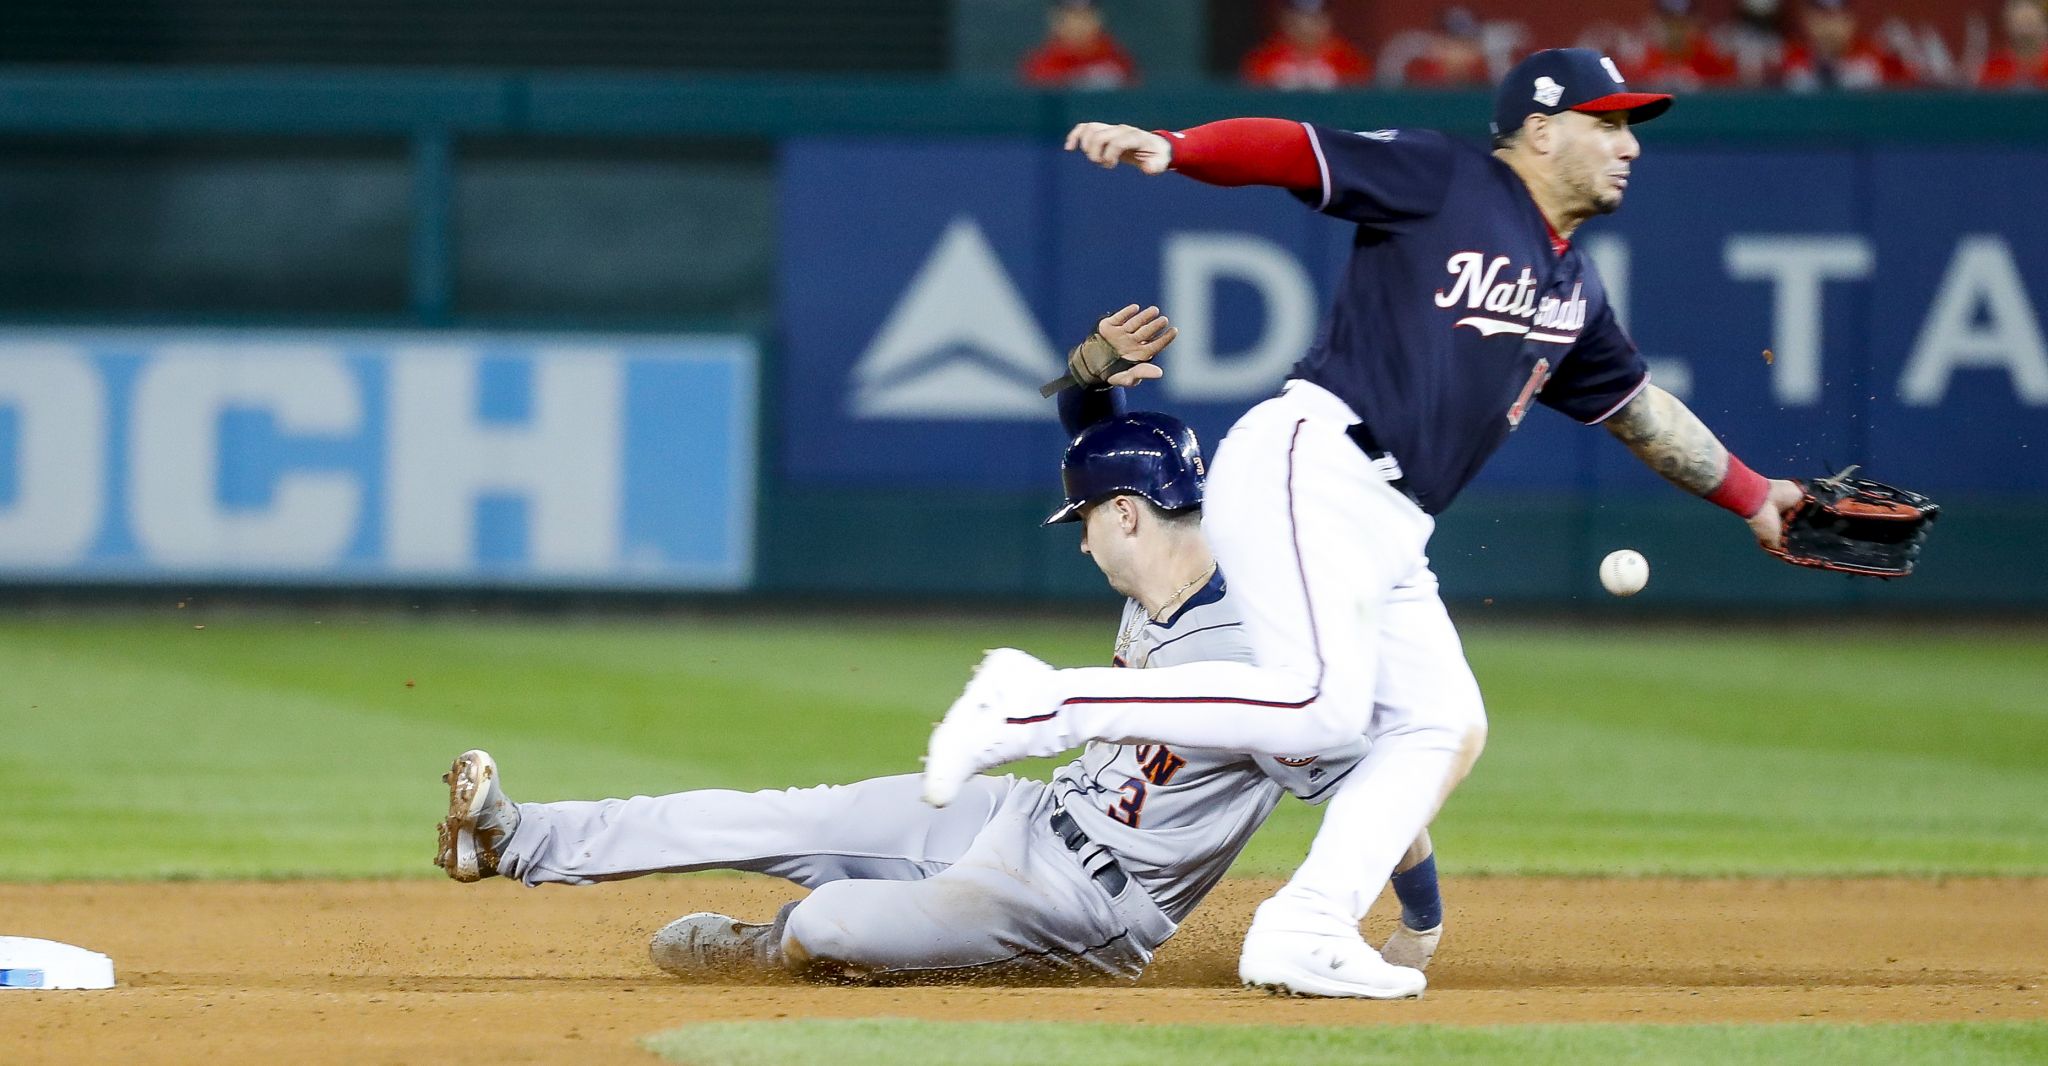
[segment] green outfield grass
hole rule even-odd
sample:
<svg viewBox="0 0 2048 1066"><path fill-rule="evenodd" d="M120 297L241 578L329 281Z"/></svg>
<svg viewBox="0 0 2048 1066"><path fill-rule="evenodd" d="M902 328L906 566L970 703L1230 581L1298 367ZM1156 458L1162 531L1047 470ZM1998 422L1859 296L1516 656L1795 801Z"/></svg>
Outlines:
<svg viewBox="0 0 2048 1066"><path fill-rule="evenodd" d="M1167 1059L1217 1066L1352 1066L1356 1064L1454 1063L1464 1066L1572 1066L1592 1062L1624 1062L1641 1066L1712 1063L2016 1064L2041 1062L2048 1054L2048 1023L1861 1025L1548 1025L1469 1027L1422 1025L1345 1027L1219 1026L1151 1027L1103 1024L941 1023L878 1019L874 1020L705 1024L672 1031L647 1041L664 1058L691 1066L779 1066L830 1061L841 1066L894 1066L901 1063L972 1063L976 1066L1036 1066L1059 1061L1137 1062Z"/></svg>
<svg viewBox="0 0 2048 1066"><path fill-rule="evenodd" d="M1068 666L1100 661L1112 632L1113 608L1068 622L899 621L855 616L609 622L166 612L110 618L16 618L0 622L0 771L9 816L0 820L0 878L436 874L429 865L447 761L469 745L493 750L515 798L576 798L699 787L779 787L916 771L928 730L984 647L1013 642ZM2048 873L2048 630L1747 632L1737 627L1582 628L1561 624L1467 627L1468 646L1494 718L1489 752L1437 827L1442 863L1450 871L1685 874ZM1283 874L1299 859L1316 814L1289 802L1247 854L1240 872Z"/></svg>

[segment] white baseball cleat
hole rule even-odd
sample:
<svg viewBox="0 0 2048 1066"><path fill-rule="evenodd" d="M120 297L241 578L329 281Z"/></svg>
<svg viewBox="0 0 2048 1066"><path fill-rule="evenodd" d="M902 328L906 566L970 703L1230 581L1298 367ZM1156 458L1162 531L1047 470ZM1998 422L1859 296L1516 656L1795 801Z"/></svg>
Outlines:
<svg viewBox="0 0 2048 1066"><path fill-rule="evenodd" d="M482 750L470 750L458 756L443 779L449 786L448 816L439 824L439 848L435 862L455 881L467 883L496 875L500 852L515 831L519 820L518 809L500 789L498 770L492 757Z"/></svg>
<svg viewBox="0 0 2048 1066"><path fill-rule="evenodd" d="M1240 960L1239 976L1243 985L1294 996L1389 1000L1421 997L1428 981L1419 970L1389 963L1359 937L1298 932L1263 932L1255 930L1247 936Z"/></svg>
<svg viewBox="0 0 2048 1066"><path fill-rule="evenodd" d="M1053 671L1049 665L1021 651L1007 647L988 651L964 690L934 730L929 741L923 776L925 802L939 808L951 803L965 783L982 771L1027 756L1055 754L1066 747L1053 739L1057 709L1045 684Z"/></svg>
<svg viewBox="0 0 2048 1066"><path fill-rule="evenodd" d="M1414 930L1397 921L1395 930L1380 950L1381 956L1387 963L1420 971L1426 970L1438 948L1444 928L1441 922L1428 930Z"/></svg>

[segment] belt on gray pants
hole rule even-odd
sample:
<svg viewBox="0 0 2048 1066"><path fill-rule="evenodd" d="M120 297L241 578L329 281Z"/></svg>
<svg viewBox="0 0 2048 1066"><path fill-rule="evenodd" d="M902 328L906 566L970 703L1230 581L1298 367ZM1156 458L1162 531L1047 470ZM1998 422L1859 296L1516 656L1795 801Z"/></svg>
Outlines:
<svg viewBox="0 0 2048 1066"><path fill-rule="evenodd" d="M1078 854L1092 842L1071 816L1063 808L1055 810L1050 819L1050 828L1067 849ZM1090 872L1090 876L1113 898L1121 895L1129 882L1128 876L1115 861L1113 857L1109 857L1105 849L1106 862L1099 868Z"/></svg>

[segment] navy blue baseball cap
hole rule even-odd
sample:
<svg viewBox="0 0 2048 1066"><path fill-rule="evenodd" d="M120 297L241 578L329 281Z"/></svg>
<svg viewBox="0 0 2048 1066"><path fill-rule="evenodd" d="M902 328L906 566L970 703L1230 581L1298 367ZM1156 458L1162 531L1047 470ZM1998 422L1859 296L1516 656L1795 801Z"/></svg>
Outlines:
<svg viewBox="0 0 2048 1066"><path fill-rule="evenodd" d="M1136 412L1093 424L1076 436L1066 451L1062 466L1066 502L1046 519L1042 525L1079 521L1082 508L1117 495L1138 495L1164 511L1181 511L1201 505L1206 475L1199 444L1192 430L1175 417L1153 412Z"/></svg>
<svg viewBox="0 0 2048 1066"><path fill-rule="evenodd" d="M1520 61L1501 81L1496 90L1491 132L1496 137L1519 129L1529 114L1553 115L1566 111L1589 113L1627 111L1631 124L1639 124L1658 117L1671 107L1674 99L1669 94L1631 92L1614 61L1595 50L1579 48L1539 50Z"/></svg>

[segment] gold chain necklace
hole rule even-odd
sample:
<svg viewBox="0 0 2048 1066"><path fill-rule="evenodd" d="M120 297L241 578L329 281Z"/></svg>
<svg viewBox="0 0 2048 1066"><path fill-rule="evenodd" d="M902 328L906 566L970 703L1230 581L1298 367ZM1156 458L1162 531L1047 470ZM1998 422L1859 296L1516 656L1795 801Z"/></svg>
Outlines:
<svg viewBox="0 0 2048 1066"><path fill-rule="evenodd" d="M1122 659L1146 623L1154 617L1144 609L1141 603L1140 609L1121 631L1113 654L1115 658ZM1161 606L1160 613L1165 615L1192 588L1207 581L1216 571L1216 564L1212 563L1205 571L1179 586Z"/></svg>

